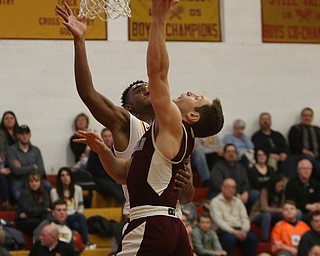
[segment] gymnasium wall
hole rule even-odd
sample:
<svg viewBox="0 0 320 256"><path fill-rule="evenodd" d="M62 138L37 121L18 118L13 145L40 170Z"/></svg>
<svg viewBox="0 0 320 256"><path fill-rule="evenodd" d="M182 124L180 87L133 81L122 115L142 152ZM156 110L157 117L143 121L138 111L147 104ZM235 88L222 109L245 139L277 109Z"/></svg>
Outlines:
<svg viewBox="0 0 320 256"><path fill-rule="evenodd" d="M223 103L225 118L225 126L220 136L230 132L233 119L242 118L247 122L246 133L250 136L258 127L258 116L263 110L272 113L273 129L281 131L286 137L290 126L298 121L300 112L303 107L310 106L316 111L314 123L320 125L320 71L320 46L313 44L262 44L261 39L260 0L224 0L222 5L223 43L203 43L169 42L168 46L171 62L169 78L173 98L188 90L212 97L219 97ZM35 40L0 40L0 79L1 83L0 104L0 111L13 110L16 114L20 124L28 124L32 132L32 143L38 146L42 151L47 173L55 173L60 166L72 164L72 157L67 143L73 131L72 126L74 116L83 111L90 115L90 127L100 131L102 126L96 122L78 96L75 87L73 71L73 41ZM126 85L138 79L146 80L145 58L147 42L127 42L127 19L122 18L108 22L109 41L87 41L87 52L96 89L106 95L117 104L120 104L120 96ZM0 24L2 26L11 24Z"/></svg>

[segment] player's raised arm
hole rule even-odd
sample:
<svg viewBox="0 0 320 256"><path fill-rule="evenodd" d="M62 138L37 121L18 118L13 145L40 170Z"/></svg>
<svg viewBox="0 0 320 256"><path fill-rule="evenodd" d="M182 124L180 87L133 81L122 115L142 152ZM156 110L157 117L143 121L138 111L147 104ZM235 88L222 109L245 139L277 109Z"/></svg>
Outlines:
<svg viewBox="0 0 320 256"><path fill-rule="evenodd" d="M174 157L180 146L181 139L183 133L181 123L182 120L180 111L172 101L170 95L168 80L169 58L166 46L166 35L165 31L166 23L166 19L170 12L178 1L176 0L154 0L152 4L152 20L149 35L149 40L147 52L147 67L149 82L149 89L153 108L158 118L159 132L157 144L162 153L169 158ZM165 140L160 139L165 137ZM165 143L170 143L170 147L168 144Z"/></svg>
<svg viewBox="0 0 320 256"><path fill-rule="evenodd" d="M75 61L74 65L76 86L78 93L82 100L96 119L103 125L108 128L113 132L128 124L129 114L126 110L113 104L110 100L95 90L87 58L85 42L85 34L87 30L87 19L84 15L80 22L74 15L67 3L66 2L64 8L60 6L56 6L56 11L64 20L63 24L64 24L73 36L74 40L75 56Z"/></svg>

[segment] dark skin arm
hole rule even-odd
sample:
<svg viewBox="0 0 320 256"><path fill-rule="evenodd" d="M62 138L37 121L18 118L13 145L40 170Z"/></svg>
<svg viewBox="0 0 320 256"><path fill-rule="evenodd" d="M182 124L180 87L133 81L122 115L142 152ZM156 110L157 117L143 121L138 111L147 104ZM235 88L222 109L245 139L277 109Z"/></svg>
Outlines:
<svg viewBox="0 0 320 256"><path fill-rule="evenodd" d="M119 151L123 151L127 148L130 134L129 133L130 115L127 110L114 104L106 97L97 91L95 90L87 58L85 42L85 34L87 30L87 18L83 16L80 22L77 19L66 2L64 8L56 6L57 13L62 17L64 21L63 23L74 37L75 61L75 77L77 90L80 97L97 121L112 131L115 148ZM175 184L181 189L181 195L184 195L184 201L187 197L191 201L192 197L190 191L193 191L188 187L192 186L192 181L186 179L189 177L181 178L181 176L179 182ZM123 176L120 174L117 178L117 173L113 172L110 174L111 168L107 171L112 177L116 177L117 180L123 180Z"/></svg>

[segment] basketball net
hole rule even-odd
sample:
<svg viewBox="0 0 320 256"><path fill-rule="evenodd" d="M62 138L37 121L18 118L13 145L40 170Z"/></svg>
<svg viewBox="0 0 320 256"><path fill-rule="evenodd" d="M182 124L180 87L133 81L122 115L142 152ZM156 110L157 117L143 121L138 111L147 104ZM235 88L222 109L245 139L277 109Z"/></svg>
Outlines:
<svg viewBox="0 0 320 256"><path fill-rule="evenodd" d="M81 0L80 5L79 16L81 17L85 15L89 18L93 19L97 17L104 21L108 19L116 19L121 16L126 17L131 17L131 12L129 4L130 4L130 0Z"/></svg>

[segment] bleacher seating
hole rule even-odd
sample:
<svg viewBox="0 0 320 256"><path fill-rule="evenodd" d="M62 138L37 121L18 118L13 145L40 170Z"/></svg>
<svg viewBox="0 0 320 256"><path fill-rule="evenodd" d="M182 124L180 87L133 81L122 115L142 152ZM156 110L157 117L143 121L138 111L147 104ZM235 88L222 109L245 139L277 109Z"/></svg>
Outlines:
<svg viewBox="0 0 320 256"><path fill-rule="evenodd" d="M86 250L80 255L91 256L108 255L111 251L112 241L113 243L113 237L105 237L94 234L89 234L89 240L97 245L97 249L93 250ZM108 208L90 208L84 210L84 215L88 218L95 215L99 215L111 220L120 221L122 217L122 207L110 207ZM24 235L26 243L26 250L20 251L12 251L12 256L21 256L28 255L29 250L32 245L32 237L28 236L29 235ZM0 218L7 219L13 221L14 217L15 211L0 211Z"/></svg>
<svg viewBox="0 0 320 256"><path fill-rule="evenodd" d="M122 217L122 207L114 199L101 196L97 191L93 191L92 208L86 208L84 211L85 216L88 218L92 216L99 215L111 220L120 221ZM111 248L113 241L113 237L105 237L94 234L89 234L89 241L97 245L97 249L93 250L86 250L82 252L81 256L94 256L107 255L111 252ZM193 202L197 203L205 201L208 197L208 188L202 187L196 173L194 176L195 188L195 194L193 200ZM26 250L20 251L11 251L12 256L25 256L29 254L28 248L30 250L32 243L32 237L24 235L26 242ZM257 255L260 253L271 253L270 248L270 243L266 243L260 242L258 245ZM0 218L14 220L14 215L15 211L0 211ZM261 230L259 226L252 225L252 229L261 239ZM53 186L55 186L55 175L47 175L47 179L50 181ZM201 203L197 207L197 211L201 212L204 208ZM237 250L233 256L240 256L242 255L240 250Z"/></svg>

